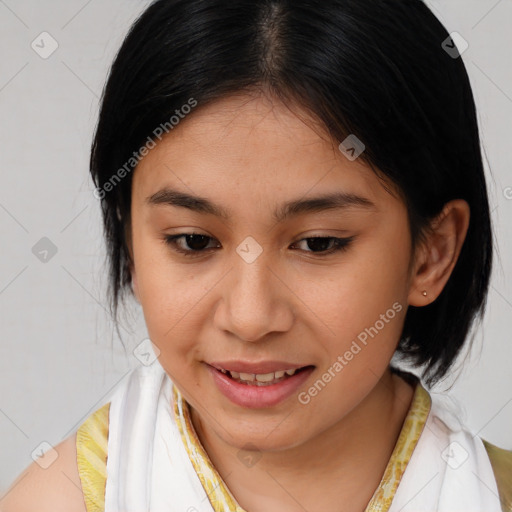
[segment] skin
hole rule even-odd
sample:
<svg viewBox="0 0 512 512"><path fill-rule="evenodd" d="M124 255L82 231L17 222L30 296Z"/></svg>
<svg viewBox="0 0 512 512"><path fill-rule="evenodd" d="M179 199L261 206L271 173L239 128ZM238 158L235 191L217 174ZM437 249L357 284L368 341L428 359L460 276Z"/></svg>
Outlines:
<svg viewBox="0 0 512 512"><path fill-rule="evenodd" d="M413 388L401 378L390 373L389 364L398 343L408 305L423 306L435 300L444 287L457 260L469 224L469 207L462 199L449 202L433 224L431 234L413 252L405 206L398 194L390 193L362 160L349 161L314 122L267 96L249 93L226 98L193 111L139 163L133 175L131 220L128 230L134 293L143 310L149 336L160 352L159 361L191 406L192 421L199 438L218 471L241 506L249 512L296 512L306 510L363 511L380 481L411 403ZM403 307L308 404L300 403L295 394L275 406L253 410L235 405L217 389L205 363L217 360L285 360L296 366L315 365L315 370L299 391L307 390L350 346L359 333L372 326L396 303ZM307 212L277 223L272 219L273 210L289 200L309 198L335 191L357 194L374 204L369 209L357 206L319 212ZM148 198L166 187L205 198L231 212L226 219L167 204L148 204ZM207 250L194 257L184 256L165 243L165 236L195 232L210 237ZM355 237L345 250L325 255L304 239L314 237ZM249 265L235 249L250 235L264 251ZM256 447L257 463L248 468L238 456L248 443ZM5 511L16 510L22 495L14 490ZM50 498L24 510L42 510ZM185 250L192 250L183 237L176 244ZM74 510L84 510L75 499Z"/></svg>
<svg viewBox="0 0 512 512"><path fill-rule="evenodd" d="M53 447L58 454L57 459L46 469L33 462L20 474L0 499L0 511L7 512L87 512L82 490L77 464L76 441L76 432Z"/></svg>

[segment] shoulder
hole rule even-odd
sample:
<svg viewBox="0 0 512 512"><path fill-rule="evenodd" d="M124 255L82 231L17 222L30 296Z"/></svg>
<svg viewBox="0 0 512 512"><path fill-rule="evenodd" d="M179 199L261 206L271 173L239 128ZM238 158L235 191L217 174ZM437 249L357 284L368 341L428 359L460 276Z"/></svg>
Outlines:
<svg viewBox="0 0 512 512"><path fill-rule="evenodd" d="M57 455L53 462L49 459L43 463L36 461L23 471L0 500L0 512L87 512L103 510L105 493L110 401L90 415L80 426L77 431L53 448L52 455Z"/></svg>
<svg viewBox="0 0 512 512"><path fill-rule="evenodd" d="M483 439L482 440L487 451L493 470L496 480L499 492L501 504L503 512L512 512L512 451L503 449L496 446Z"/></svg>
<svg viewBox="0 0 512 512"><path fill-rule="evenodd" d="M5 512L87 512L83 496L76 458L76 432L53 448L58 456L46 469L35 461L23 471L0 500L0 511Z"/></svg>

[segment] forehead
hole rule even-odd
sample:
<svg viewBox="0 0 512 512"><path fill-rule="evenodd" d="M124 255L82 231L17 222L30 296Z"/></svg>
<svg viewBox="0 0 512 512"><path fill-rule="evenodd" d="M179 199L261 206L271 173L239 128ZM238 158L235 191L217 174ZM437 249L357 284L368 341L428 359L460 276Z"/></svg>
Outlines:
<svg viewBox="0 0 512 512"><path fill-rule="evenodd" d="M385 199L383 195L388 194L375 174L360 158L350 162L338 149L339 141L332 140L319 124L299 108L291 110L280 102L261 95L238 95L222 99L197 109L180 121L139 163L134 174L132 190L134 201L142 202L165 186L204 197L215 197L219 203L275 204L287 198L330 193L338 191L367 197L374 202Z"/></svg>

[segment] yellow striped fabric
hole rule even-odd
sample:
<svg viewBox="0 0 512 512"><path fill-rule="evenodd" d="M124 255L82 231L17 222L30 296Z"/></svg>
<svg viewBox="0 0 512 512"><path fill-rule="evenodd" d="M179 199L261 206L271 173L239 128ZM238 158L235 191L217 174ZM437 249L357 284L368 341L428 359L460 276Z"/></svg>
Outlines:
<svg viewBox="0 0 512 512"><path fill-rule="evenodd" d="M89 416L82 424L77 431L76 439L77 457L77 463L87 512L104 512L105 504L105 493L107 474L106 468L108 445L108 434L110 402L109 402Z"/></svg>

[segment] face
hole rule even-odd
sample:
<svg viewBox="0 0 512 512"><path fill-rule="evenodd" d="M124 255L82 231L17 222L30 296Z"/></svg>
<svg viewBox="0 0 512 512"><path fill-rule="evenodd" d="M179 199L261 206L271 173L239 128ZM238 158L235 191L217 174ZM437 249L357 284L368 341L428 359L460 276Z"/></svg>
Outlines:
<svg viewBox="0 0 512 512"><path fill-rule="evenodd" d="M134 172L132 188L132 243L134 288L143 310L149 336L160 351L159 361L189 403L202 426L232 446L242 447L249 442L264 450L279 450L300 445L339 423L367 397L387 368L398 343L407 307L411 244L404 202L384 188L378 177L359 159L350 162L338 149L338 141L333 141L279 103L260 96L240 96L224 99L191 113L145 156Z"/></svg>

